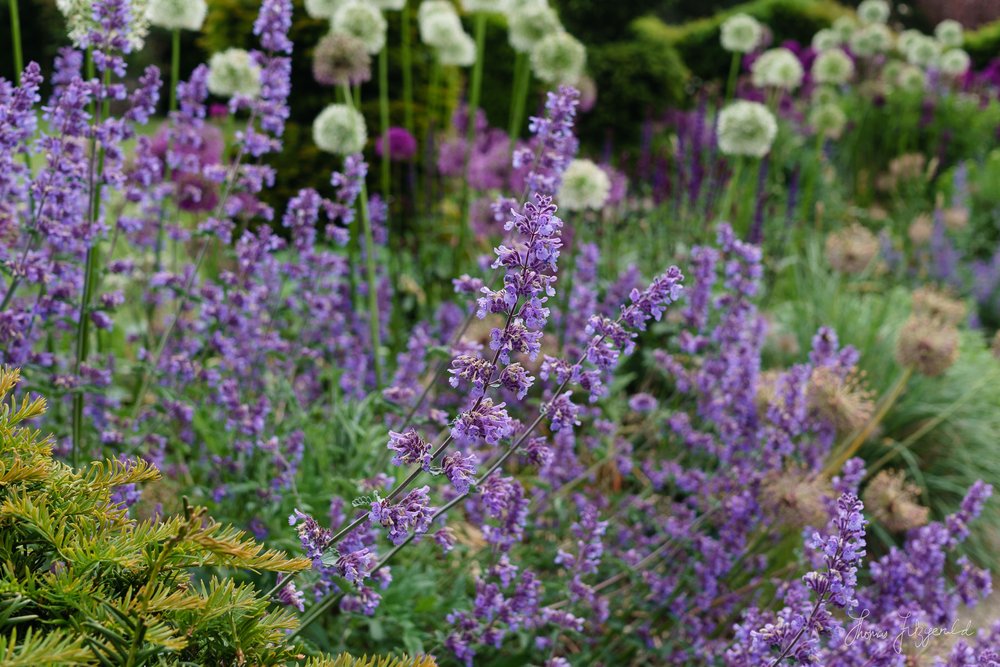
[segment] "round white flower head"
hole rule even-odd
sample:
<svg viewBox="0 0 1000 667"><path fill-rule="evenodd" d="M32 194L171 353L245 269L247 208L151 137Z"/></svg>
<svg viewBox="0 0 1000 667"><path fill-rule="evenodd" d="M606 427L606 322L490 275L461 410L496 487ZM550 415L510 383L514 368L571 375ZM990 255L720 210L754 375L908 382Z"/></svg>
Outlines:
<svg viewBox="0 0 1000 667"><path fill-rule="evenodd" d="M971 60L967 52L961 49L952 49L941 55L939 66L942 73L951 76L959 76L965 73L970 68Z"/></svg>
<svg viewBox="0 0 1000 667"><path fill-rule="evenodd" d="M831 26L831 30L839 36L842 43L847 42L853 34L858 28L857 22L849 14L835 19Z"/></svg>
<svg viewBox="0 0 1000 667"><path fill-rule="evenodd" d="M209 61L209 71L206 83L209 91L213 94L222 97L227 97L238 95L252 98L257 96L261 89L261 69L246 50L235 48L231 48L224 51L213 54Z"/></svg>
<svg viewBox="0 0 1000 667"><path fill-rule="evenodd" d="M360 112L344 104L334 104L326 107L315 119L313 125L313 139L318 148L326 152L344 155L356 153L362 151L367 140L367 133L364 119Z"/></svg>
<svg viewBox="0 0 1000 667"><path fill-rule="evenodd" d="M846 52L839 48L833 48L819 54L814 61L811 69L812 77L817 83L839 85L843 84L850 80L854 73L854 67L853 62Z"/></svg>
<svg viewBox="0 0 1000 667"><path fill-rule="evenodd" d="M63 15L66 20L69 38L75 47L84 49L88 46L91 33L101 29L94 17L94 8L95 0L56 0L56 7ZM130 18L127 39L130 47L133 52L141 50L149 30L149 23L148 12L149 0L129 0Z"/></svg>
<svg viewBox="0 0 1000 667"><path fill-rule="evenodd" d="M578 81L583 72L586 61L586 50L582 43L567 33L559 32L548 36L541 40L531 51L531 68L539 80L552 84L572 84Z"/></svg>
<svg viewBox="0 0 1000 667"><path fill-rule="evenodd" d="M450 65L462 67L467 67L472 66L475 62L477 54L475 41L463 30L454 35L450 41L440 44L437 48L436 52L439 62L444 65Z"/></svg>
<svg viewBox="0 0 1000 667"><path fill-rule="evenodd" d="M434 14L439 13L445 13L456 14L455 9L453 4L447 0L426 0L419 5L417 16L419 22Z"/></svg>
<svg viewBox="0 0 1000 667"><path fill-rule="evenodd" d="M504 0L461 0L462 7L467 12L473 13L477 12L504 13L508 10L508 3Z"/></svg>
<svg viewBox="0 0 1000 667"><path fill-rule="evenodd" d="M839 98L839 95L837 91L833 86L827 85L818 85L813 90L811 100L813 105L822 105L836 102Z"/></svg>
<svg viewBox="0 0 1000 667"><path fill-rule="evenodd" d="M508 36L509 42L516 52L530 53L534 46L548 35L562 31L562 26L554 10L543 0L535 0L510 11L508 18Z"/></svg>
<svg viewBox="0 0 1000 667"><path fill-rule="evenodd" d="M195 31L200 30L204 22L207 12L207 3L203 0L151 0L147 10L147 16L151 24L170 30L181 29Z"/></svg>
<svg viewBox="0 0 1000 667"><path fill-rule="evenodd" d="M908 29L901 32L898 36L896 43L896 47L899 52L905 55L908 50L912 47L913 43L917 40L927 38L920 31L913 29Z"/></svg>
<svg viewBox="0 0 1000 667"><path fill-rule="evenodd" d="M820 52L839 47L843 41L838 33L831 29L820 29L813 37L811 41L811 45L814 50Z"/></svg>
<svg viewBox="0 0 1000 667"><path fill-rule="evenodd" d="M458 42L465 33L458 15L451 8L447 10L435 10L419 17L418 26L422 42L430 47L440 48Z"/></svg>
<svg viewBox="0 0 1000 667"><path fill-rule="evenodd" d="M845 112L836 104L828 103L815 106L809 114L809 123L815 132L829 139L837 139L841 136L846 125L847 119Z"/></svg>
<svg viewBox="0 0 1000 667"><path fill-rule="evenodd" d="M964 39L963 27L959 22L951 19L947 19L940 22L935 28L935 36L941 43L947 47L958 47L962 46Z"/></svg>
<svg viewBox="0 0 1000 667"><path fill-rule="evenodd" d="M941 46L935 39L922 35L918 38L914 38L906 52L906 57L909 63L921 67L929 67L936 66L941 54Z"/></svg>
<svg viewBox="0 0 1000 667"><path fill-rule="evenodd" d="M853 33L849 41L850 49L859 56L871 56L886 52L892 45L892 33L888 27L880 23L873 23Z"/></svg>
<svg viewBox="0 0 1000 667"><path fill-rule="evenodd" d="M724 155L762 157L770 151L777 132L777 124L774 116L763 104L746 101L736 101L722 110L719 116L717 135L719 148Z"/></svg>
<svg viewBox="0 0 1000 667"><path fill-rule="evenodd" d="M755 60L751 68L753 84L758 87L773 87L785 90L792 90L800 86L804 75L803 67L795 54L787 48L779 47L765 52Z"/></svg>
<svg viewBox="0 0 1000 667"><path fill-rule="evenodd" d="M891 12L889 3L884 0L864 0L858 7L857 12L859 19L866 24L883 24L887 22Z"/></svg>
<svg viewBox="0 0 1000 667"><path fill-rule="evenodd" d="M384 11L398 11L402 10L406 3L406 0L370 0L376 7Z"/></svg>
<svg viewBox="0 0 1000 667"><path fill-rule="evenodd" d="M574 159L566 168L556 200L560 208L571 211L586 210L600 210L606 202L610 193L611 185L610 179L607 173L592 161L584 159Z"/></svg>
<svg viewBox="0 0 1000 667"><path fill-rule="evenodd" d="M361 40L370 54L378 54L385 45L387 25L382 13L373 5L361 0L351 0L338 8L332 20L332 31L349 34Z"/></svg>
<svg viewBox="0 0 1000 667"><path fill-rule="evenodd" d="M756 49L760 44L764 32L762 24L750 15L744 14L737 14L730 17L721 25L720 40L724 49L730 52L747 53Z"/></svg>
<svg viewBox="0 0 1000 667"><path fill-rule="evenodd" d="M905 64L904 62L892 59L886 62L882 70L881 75L882 79L890 88L894 86L898 85L899 76Z"/></svg>
<svg viewBox="0 0 1000 667"><path fill-rule="evenodd" d="M304 5L307 13L311 18L326 19L332 19L338 9L344 4L345 0L305 0Z"/></svg>
<svg viewBox="0 0 1000 667"><path fill-rule="evenodd" d="M919 92L924 90L926 85L926 76L924 70L918 66L910 65L904 65L900 70L896 78L896 83L902 90L910 92Z"/></svg>

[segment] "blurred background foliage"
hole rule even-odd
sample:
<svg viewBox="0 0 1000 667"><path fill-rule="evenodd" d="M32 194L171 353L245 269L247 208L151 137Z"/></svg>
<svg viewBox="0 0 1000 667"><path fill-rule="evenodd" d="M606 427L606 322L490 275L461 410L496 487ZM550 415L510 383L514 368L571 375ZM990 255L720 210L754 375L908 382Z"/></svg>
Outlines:
<svg viewBox="0 0 1000 667"><path fill-rule="evenodd" d="M552 0L566 28L588 46L588 67L601 102L581 120L582 143L592 152L626 154L639 148L644 126L661 119L667 110L691 103L700 87L724 78L730 58L719 46L719 25L730 14L745 11L771 27L771 44L793 40L803 44L818 30L853 8L854 0L629 0L621 3L602 0ZM313 118L334 96L333 90L315 84L311 74L312 48L327 29L323 21L308 18L300 0L295 0L296 10L292 36L298 48L294 58L292 116L283 153L275 158L281 176L272 194L278 202L292 195L292 184L320 183L331 168L312 144L309 127ZM993 0L914 0L913 4L895 3L895 18L908 26L927 30L943 17L956 17L967 24L966 47L978 67L1000 54L1000 3ZM183 34L182 76L214 52L230 46L249 46L258 0L211 0L207 22L201 35ZM462 98L466 73L448 67L435 90L429 90L432 64L426 50L415 49L415 132L425 138L431 127L447 127ZM507 42L504 18L496 14L489 19L482 105L491 126L507 128L514 55ZM66 41L63 21L52 0L19 0L26 59L49 63ZM153 61L166 71L169 57L169 34L153 29L137 66ZM400 13L389 12L390 87L400 86ZM362 91L363 108L373 127L377 127L377 85L371 80ZM0 5L0 43L7 43L10 35L7 3ZM0 48L0 76L10 78L12 70L10 51ZM403 125L402 108L399 104L392 108L392 124ZM541 105L544 86L536 82L534 104ZM415 18L409 27L414 44L418 41Z"/></svg>

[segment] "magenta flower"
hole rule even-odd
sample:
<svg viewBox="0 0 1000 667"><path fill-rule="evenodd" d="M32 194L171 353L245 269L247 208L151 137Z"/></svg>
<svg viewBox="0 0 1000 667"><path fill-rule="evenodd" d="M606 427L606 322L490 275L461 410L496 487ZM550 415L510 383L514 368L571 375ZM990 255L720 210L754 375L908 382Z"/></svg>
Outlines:
<svg viewBox="0 0 1000 667"><path fill-rule="evenodd" d="M416 154L418 146L415 138L405 128L399 127L389 127L388 134L389 156L391 161L397 162L410 161ZM375 147L376 154L381 158L384 154L384 146L385 136L380 136L376 142Z"/></svg>

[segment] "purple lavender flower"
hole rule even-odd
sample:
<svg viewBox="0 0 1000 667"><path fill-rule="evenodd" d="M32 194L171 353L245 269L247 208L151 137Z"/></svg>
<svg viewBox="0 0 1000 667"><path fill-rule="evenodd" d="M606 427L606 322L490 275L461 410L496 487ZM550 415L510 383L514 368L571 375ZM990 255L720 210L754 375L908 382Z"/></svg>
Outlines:
<svg viewBox="0 0 1000 667"><path fill-rule="evenodd" d="M415 430L409 429L403 433L389 431L388 449L396 453L390 462L395 465L406 465L419 464L427 470L430 465L430 444L423 440Z"/></svg>
<svg viewBox="0 0 1000 667"><path fill-rule="evenodd" d="M396 504L391 504L387 501L379 499L372 503L369 514L369 521L372 526L377 524L388 529L389 539L396 545L400 544L408 538L411 528L415 534L425 533L430 525L432 510L429 503L429 487L425 485L411 491Z"/></svg>

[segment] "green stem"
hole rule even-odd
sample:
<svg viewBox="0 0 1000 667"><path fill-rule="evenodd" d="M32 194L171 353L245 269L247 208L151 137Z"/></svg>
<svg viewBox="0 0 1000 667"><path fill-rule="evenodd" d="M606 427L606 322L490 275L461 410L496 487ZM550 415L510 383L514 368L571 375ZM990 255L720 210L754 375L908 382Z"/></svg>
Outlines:
<svg viewBox="0 0 1000 667"><path fill-rule="evenodd" d="M733 96L735 92L735 88L739 70L742 54L738 52L734 52L732 56L730 68L725 95L725 101L729 101Z"/></svg>
<svg viewBox="0 0 1000 667"><path fill-rule="evenodd" d="M380 331L381 332L378 302L375 255L376 249L374 242L368 205L368 198L366 181L362 180L359 202L365 243L365 257L368 294L369 322L373 361L373 365L376 381L376 388L381 387ZM346 94L347 100L351 99L350 95ZM383 164L389 164L385 159ZM385 150L383 155L388 154Z"/></svg>
<svg viewBox="0 0 1000 667"><path fill-rule="evenodd" d="M483 67L487 18L485 12L479 12L475 18L475 34L477 54L472 73L467 114L466 150L465 150L461 202L462 219L460 223L459 236L459 252L467 252L470 210L470 198L469 171L472 149L476 134L476 118L480 103L483 72Z"/></svg>
<svg viewBox="0 0 1000 667"><path fill-rule="evenodd" d="M722 207L718 213L719 218L723 220L731 220L730 215L735 195L740 185L741 178L744 160L742 157L736 157L735 163L733 167L733 171L726 192Z"/></svg>
<svg viewBox="0 0 1000 667"><path fill-rule="evenodd" d="M180 29L174 29L172 35L171 81L169 96L169 111L172 112L177 109L177 103L176 90L179 82L180 62Z"/></svg>
<svg viewBox="0 0 1000 667"><path fill-rule="evenodd" d="M386 46L379 54L379 104L382 135L381 184L382 195L388 205L391 199L390 182L390 164L391 160L389 142L389 125L390 121L389 112L388 85L388 49Z"/></svg>
<svg viewBox="0 0 1000 667"><path fill-rule="evenodd" d="M510 115L509 133L512 149L520 135L522 121L531 79L528 59L524 53L518 53L516 57L512 98L512 103Z"/></svg>
<svg viewBox="0 0 1000 667"><path fill-rule="evenodd" d="M13 58L15 71L14 76L15 84L20 86L21 73L24 67L19 15L18 6L18 0L9 0L9 9L11 25L12 43Z"/></svg>
<svg viewBox="0 0 1000 667"><path fill-rule="evenodd" d="M416 136L413 109L413 74L411 44L411 34L410 30L411 18L409 3L403 5L401 16L402 34L402 72L403 84L404 118L405 127L411 135Z"/></svg>
<svg viewBox="0 0 1000 667"><path fill-rule="evenodd" d="M802 203L802 222L807 224L814 214L816 206L813 200L816 183L822 171L823 153L825 138L821 132L817 132L815 148L815 154L813 168L809 171L809 175Z"/></svg>

